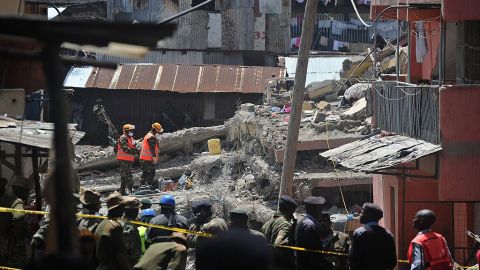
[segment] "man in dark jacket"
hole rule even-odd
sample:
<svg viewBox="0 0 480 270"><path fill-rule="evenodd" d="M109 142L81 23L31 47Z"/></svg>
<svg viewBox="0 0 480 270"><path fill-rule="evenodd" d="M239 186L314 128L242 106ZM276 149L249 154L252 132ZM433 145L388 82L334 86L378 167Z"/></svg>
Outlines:
<svg viewBox="0 0 480 270"><path fill-rule="evenodd" d="M161 197L161 198L159 203L161 207L160 215L158 215L150 220L151 225L152 224L170 227L174 227L186 229L188 228L188 224L187 219L183 216L175 212L175 198L171 195L165 195ZM169 240L171 233L171 231L151 227L147 229L146 236L146 241L145 243L147 248L151 243L164 242Z"/></svg>
<svg viewBox="0 0 480 270"><path fill-rule="evenodd" d="M352 244L349 254L348 260L351 270L363 270L367 269L372 270L381 270L394 269L397 263L396 250L394 238L392 234L378 224L379 220L383 217L383 212L378 205L370 203L365 203L362 208L362 211L360 217L360 222L365 225L353 231Z"/></svg>
<svg viewBox="0 0 480 270"><path fill-rule="evenodd" d="M193 231L198 231L214 235L218 235L219 233L228 231L228 226L225 220L221 218L213 218L212 207L212 203L206 200L202 200L192 203L192 211L195 217L193 224L188 228ZM187 236L189 247L195 248L200 240L201 241L206 238L201 236L195 235L189 235Z"/></svg>
<svg viewBox="0 0 480 270"><path fill-rule="evenodd" d="M323 205L326 200L322 197L309 196L304 201L306 214L302 220L298 224L296 228L295 241L296 246L312 250L323 250L322 241L320 237L320 226L318 222L322 212ZM309 270L318 269L327 270L332 269L332 264L325 259L323 254L317 252L297 251L296 254L296 258L297 270Z"/></svg>

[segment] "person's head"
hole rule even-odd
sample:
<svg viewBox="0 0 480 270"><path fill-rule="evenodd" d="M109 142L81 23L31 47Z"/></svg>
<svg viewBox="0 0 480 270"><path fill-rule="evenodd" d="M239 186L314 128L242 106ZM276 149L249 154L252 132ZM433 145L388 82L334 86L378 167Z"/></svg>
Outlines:
<svg viewBox="0 0 480 270"><path fill-rule="evenodd" d="M141 203L141 210L147 209L151 208L152 204L153 204L151 200L146 198L145 198L140 201Z"/></svg>
<svg viewBox="0 0 480 270"><path fill-rule="evenodd" d="M140 211L140 221L143 222L150 222L151 219L156 216L155 210L149 208Z"/></svg>
<svg viewBox="0 0 480 270"><path fill-rule="evenodd" d="M174 197L171 195L165 195L160 198L159 204L161 208L161 213L165 214L169 214L173 212L174 212L176 203Z"/></svg>
<svg viewBox="0 0 480 270"><path fill-rule="evenodd" d="M90 189L84 189L81 193L79 199L84 208L90 210L94 211L98 211L101 207L100 197L101 195L100 193L94 190Z"/></svg>
<svg viewBox="0 0 480 270"><path fill-rule="evenodd" d="M8 182L8 180L7 179L2 177L1 179L0 177L0 196L3 196L5 194L6 190L6 186Z"/></svg>
<svg viewBox="0 0 480 270"><path fill-rule="evenodd" d="M249 219L248 214L246 210L240 208L236 208L236 209L230 211L229 215L230 219L230 228L233 229L249 229L248 222Z"/></svg>
<svg viewBox="0 0 480 270"><path fill-rule="evenodd" d="M192 204L192 211L195 217L195 223L200 224L206 223L207 222L211 219L212 215L212 205L209 201L205 200L200 200L202 201L197 201Z"/></svg>
<svg viewBox="0 0 480 270"><path fill-rule="evenodd" d="M378 222L383 216L383 212L381 208L377 205L372 203L364 203L362 207L362 211L360 215L360 223L365 224L369 223L370 222Z"/></svg>
<svg viewBox="0 0 480 270"><path fill-rule="evenodd" d="M413 228L419 231L430 229L435 222L436 220L436 216L434 212L432 210L428 209L424 209L417 212L413 220Z"/></svg>
<svg viewBox="0 0 480 270"><path fill-rule="evenodd" d="M294 199L286 195L282 195L279 199L279 210L283 215L289 219L293 218L293 214L295 211L297 207L297 204Z"/></svg>
<svg viewBox="0 0 480 270"><path fill-rule="evenodd" d="M313 217L317 220L318 220L321 214L323 209L323 205L325 204L326 200L324 197L318 196L310 196L306 198L305 197L304 201L306 213L307 214Z"/></svg>
<svg viewBox="0 0 480 270"><path fill-rule="evenodd" d="M98 98L97 100L96 98L96 104L102 104L103 103L102 99Z"/></svg>
<svg viewBox="0 0 480 270"><path fill-rule="evenodd" d="M124 200L120 193L116 192L114 192L107 197L107 201L108 217L115 218L119 218L123 216L124 212Z"/></svg>
<svg viewBox="0 0 480 270"><path fill-rule="evenodd" d="M30 191L33 185L33 181L22 176L16 176L16 177L15 181L11 185L13 193L19 198L25 201L26 202L29 196Z"/></svg>
<svg viewBox="0 0 480 270"><path fill-rule="evenodd" d="M156 122L152 124L152 126L151 130L154 134L159 133L159 134L163 133L164 130L161 124L157 122Z"/></svg>
<svg viewBox="0 0 480 270"><path fill-rule="evenodd" d="M253 235L247 232L237 231L231 231L219 235L218 237L212 238L207 241L200 242L196 250L196 260L195 265L197 270L243 270L247 269L252 270L265 270L270 269L272 261L272 251L268 245L267 241L263 238L259 236Z"/></svg>
<svg viewBox="0 0 480 270"><path fill-rule="evenodd" d="M330 215L331 214L323 212L319 217L318 221L319 225L319 228L322 233L326 233L331 231L332 229L332 222L330 216Z"/></svg>
<svg viewBox="0 0 480 270"><path fill-rule="evenodd" d="M131 138L134 134L135 126L131 124L126 124L124 125L123 126L123 132L124 134L130 136Z"/></svg>
<svg viewBox="0 0 480 270"><path fill-rule="evenodd" d="M124 212L125 218L132 220L133 220L137 219L141 205L140 200L135 197L131 196L124 198L124 203L125 207Z"/></svg>

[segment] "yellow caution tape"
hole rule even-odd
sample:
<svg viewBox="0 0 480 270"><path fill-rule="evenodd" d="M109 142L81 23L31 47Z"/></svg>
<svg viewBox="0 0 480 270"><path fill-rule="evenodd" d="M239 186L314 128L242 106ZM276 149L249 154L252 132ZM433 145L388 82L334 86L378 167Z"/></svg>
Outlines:
<svg viewBox="0 0 480 270"><path fill-rule="evenodd" d="M22 270L18 268L13 268L2 266L0 266L0 270Z"/></svg>
<svg viewBox="0 0 480 270"><path fill-rule="evenodd" d="M122 219L123 221L142 226L156 228L170 231L196 235L204 237L212 237L214 235L203 232L198 231L194 231L182 228L170 227L148 223L138 221L134 221ZM346 253L335 252L329 251L308 249L300 247L284 245L275 245L274 247L284 248L299 251L312 252L324 254L328 255L343 256L348 256L348 254ZM0 207L0 213L18 213L40 215L46 215L51 213L44 211L27 210ZM108 217L87 214L77 213L76 216L79 217L99 219L105 219ZM0 270L17 270L16 268L12 268L0 266ZM408 264L409 262L406 260L396 260L400 263ZM463 269L472 269L472 267L466 266L457 266Z"/></svg>

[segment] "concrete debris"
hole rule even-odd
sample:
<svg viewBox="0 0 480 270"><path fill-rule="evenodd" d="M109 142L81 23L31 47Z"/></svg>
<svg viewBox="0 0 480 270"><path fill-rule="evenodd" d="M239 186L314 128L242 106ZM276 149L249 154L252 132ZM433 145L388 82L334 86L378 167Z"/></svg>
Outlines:
<svg viewBox="0 0 480 270"><path fill-rule="evenodd" d="M325 110L329 110L331 107L330 103L329 103L325 101L320 101L320 102L316 104L316 108L320 110L321 111Z"/></svg>
<svg viewBox="0 0 480 270"><path fill-rule="evenodd" d="M366 110L367 103L365 98L361 98L353 104L353 106L346 111L344 112L340 115L342 119L360 119L365 118Z"/></svg>
<svg viewBox="0 0 480 270"><path fill-rule="evenodd" d="M315 123L324 122L326 118L326 114L320 111L316 111L315 114L312 119L312 123Z"/></svg>
<svg viewBox="0 0 480 270"><path fill-rule="evenodd" d="M353 85L346 90L344 94L344 98L349 102L351 102L362 98L366 96L367 91L368 91L373 88L372 87L371 83L358 83Z"/></svg>
<svg viewBox="0 0 480 270"><path fill-rule="evenodd" d="M326 80L324 81L318 82L314 82L307 85L306 90L308 96L311 100L320 99L330 94L335 93L334 82L335 81L330 80Z"/></svg>

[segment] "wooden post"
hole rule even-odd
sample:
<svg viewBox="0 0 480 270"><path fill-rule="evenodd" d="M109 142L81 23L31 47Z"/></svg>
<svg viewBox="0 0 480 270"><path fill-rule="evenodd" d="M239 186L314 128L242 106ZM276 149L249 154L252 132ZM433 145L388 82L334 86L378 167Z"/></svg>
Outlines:
<svg viewBox="0 0 480 270"><path fill-rule="evenodd" d="M305 92L306 75L307 71L310 48L312 44L315 17L317 8L318 0L307 0L304 16L304 21L302 29L301 40L297 62L296 69L292 103L291 105L292 109L288 124L288 132L281 179L280 190L280 195L292 195L293 179L297 153L297 147L302 110L302 108Z"/></svg>
<svg viewBox="0 0 480 270"><path fill-rule="evenodd" d="M35 191L35 196L36 200L35 207L36 205L36 210L41 211L42 209L42 197L41 190L39 173L38 158L38 150L34 149L32 151L32 160L33 176Z"/></svg>

